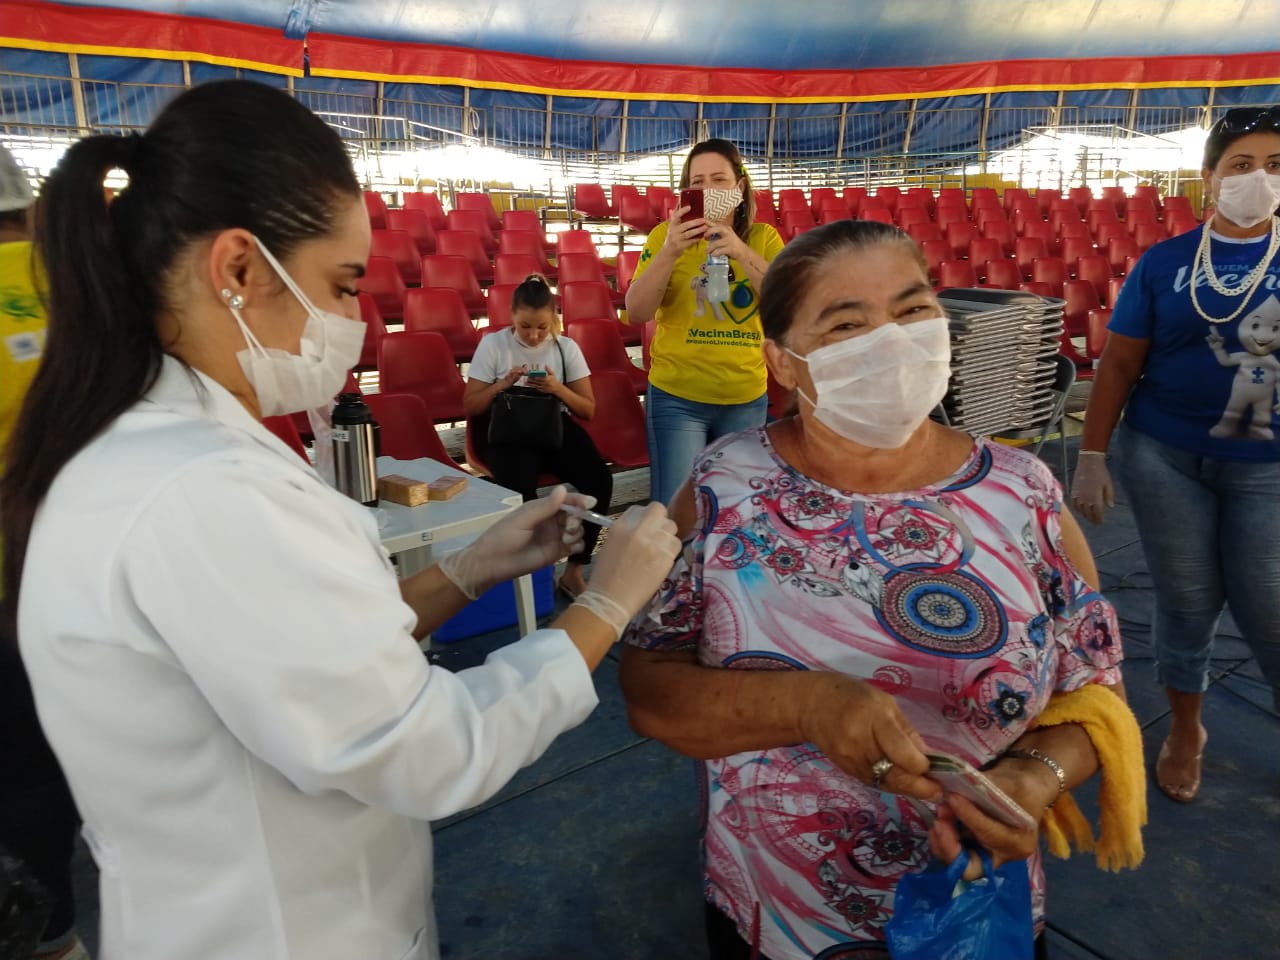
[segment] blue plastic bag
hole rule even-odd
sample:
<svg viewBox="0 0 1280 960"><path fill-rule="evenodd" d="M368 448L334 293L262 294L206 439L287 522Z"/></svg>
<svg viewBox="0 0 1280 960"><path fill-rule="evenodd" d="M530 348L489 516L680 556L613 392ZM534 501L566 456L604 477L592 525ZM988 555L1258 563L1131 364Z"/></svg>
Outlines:
<svg viewBox="0 0 1280 960"><path fill-rule="evenodd" d="M934 860L924 872L903 875L899 882L895 898L894 913L886 928L886 940L893 960L1032 960L1034 951L1030 883L1026 860L1009 861L996 871L986 850L980 851L985 876L970 883L961 880L969 858L963 854L946 867Z"/></svg>

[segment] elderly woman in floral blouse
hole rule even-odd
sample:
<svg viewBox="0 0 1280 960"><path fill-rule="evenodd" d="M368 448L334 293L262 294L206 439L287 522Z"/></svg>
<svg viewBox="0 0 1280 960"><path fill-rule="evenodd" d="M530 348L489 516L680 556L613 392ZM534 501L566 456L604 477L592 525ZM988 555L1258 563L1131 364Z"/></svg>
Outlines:
<svg viewBox="0 0 1280 960"><path fill-rule="evenodd" d="M948 387L949 331L918 250L903 232L875 222L844 221L814 230L787 246L770 268L761 304L769 368L799 399L798 415L725 438L704 451L673 506L686 546L648 615L636 618L624 649L622 680L634 728L703 763L705 889L710 956L792 960L876 955L883 942L898 879L935 856L950 860L961 853L960 830L1001 862L1029 858L1036 930L1043 926L1044 894L1036 828L1009 828L927 778L927 752L949 752L977 766L1038 821L1059 794L1094 775L1099 761L1087 732L1075 723L1031 729L1052 694L1094 684L1118 686L1121 654L1113 609L1097 592L1093 559L1050 471L1031 454L967 436L928 419Z"/></svg>

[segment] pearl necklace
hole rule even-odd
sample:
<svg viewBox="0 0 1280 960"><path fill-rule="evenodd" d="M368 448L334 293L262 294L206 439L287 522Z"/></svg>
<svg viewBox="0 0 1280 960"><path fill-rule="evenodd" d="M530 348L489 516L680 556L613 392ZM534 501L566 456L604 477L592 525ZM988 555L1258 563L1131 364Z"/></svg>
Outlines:
<svg viewBox="0 0 1280 960"><path fill-rule="evenodd" d="M1239 286L1232 288L1225 285L1218 277L1213 267L1210 252L1210 221L1203 226L1192 268L1190 287L1192 305L1199 316L1211 324L1219 324L1231 322L1241 314L1260 285L1265 274L1280 247L1280 219L1273 217L1269 242L1265 255L1259 262L1242 280ZM1243 297L1239 306L1227 317L1218 318L1208 315L1200 305L1196 291L1196 271L1203 272L1211 288L1225 297Z"/></svg>

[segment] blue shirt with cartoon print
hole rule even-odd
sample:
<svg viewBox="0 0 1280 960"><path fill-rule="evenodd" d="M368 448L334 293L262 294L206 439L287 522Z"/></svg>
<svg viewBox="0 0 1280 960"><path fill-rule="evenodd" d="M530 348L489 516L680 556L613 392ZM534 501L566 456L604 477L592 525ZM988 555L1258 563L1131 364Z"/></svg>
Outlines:
<svg viewBox="0 0 1280 960"><path fill-rule="evenodd" d="M1190 283L1201 233L1200 228L1155 245L1141 258L1122 286L1108 329L1116 334L1149 340L1149 350L1141 376L1125 407L1126 424L1168 445L1203 456L1224 460L1263 462L1280 460L1280 419L1276 409L1280 404L1280 252L1274 259L1243 311L1231 322L1211 324L1198 313L1191 302ZM1235 288L1266 254L1270 235L1244 241L1221 237L1212 233L1210 254L1216 275L1223 284ZM1196 270L1196 296L1202 310L1211 317L1227 317L1241 305L1241 297L1226 297L1212 289L1202 271Z"/></svg>

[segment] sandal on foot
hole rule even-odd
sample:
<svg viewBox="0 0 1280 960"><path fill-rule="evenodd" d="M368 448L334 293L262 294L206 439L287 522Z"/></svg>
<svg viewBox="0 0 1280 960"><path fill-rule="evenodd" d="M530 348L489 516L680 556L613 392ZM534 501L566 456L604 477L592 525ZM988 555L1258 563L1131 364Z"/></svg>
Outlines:
<svg viewBox="0 0 1280 960"><path fill-rule="evenodd" d="M1203 749L1188 761L1181 761L1178 765L1194 764L1194 779L1180 783L1166 773L1169 764L1174 763L1174 758L1167 738L1161 746L1155 765L1155 779L1160 791L1176 802L1186 804L1195 800L1199 792L1201 784L1201 767L1203 755Z"/></svg>

